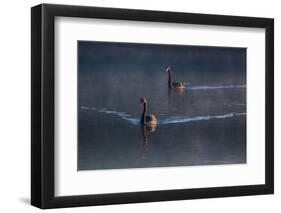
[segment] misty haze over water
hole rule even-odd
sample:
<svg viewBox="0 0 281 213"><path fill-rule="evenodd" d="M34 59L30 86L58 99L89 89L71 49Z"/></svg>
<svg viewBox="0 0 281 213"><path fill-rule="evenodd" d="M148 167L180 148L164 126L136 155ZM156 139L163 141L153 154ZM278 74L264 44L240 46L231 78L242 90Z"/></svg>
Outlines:
<svg viewBox="0 0 281 213"><path fill-rule="evenodd" d="M78 112L78 170L132 168L228 164L246 163L246 48L238 48L144 44L143 44L78 41L78 93L79 97ZM139 99L144 96L148 99L148 112L156 115L158 119L158 126L153 130L144 128L139 124L142 108L139 104ZM168 76L164 69L167 65L171 67L174 81L185 81L185 88L180 90L174 89L168 89Z"/></svg>

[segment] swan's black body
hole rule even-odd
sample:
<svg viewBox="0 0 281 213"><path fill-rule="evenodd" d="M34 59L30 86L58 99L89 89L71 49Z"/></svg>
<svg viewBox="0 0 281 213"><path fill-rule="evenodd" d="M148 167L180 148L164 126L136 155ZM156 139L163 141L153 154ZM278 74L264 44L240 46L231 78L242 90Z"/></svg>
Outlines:
<svg viewBox="0 0 281 213"><path fill-rule="evenodd" d="M175 88L182 89L180 88L185 88L184 82L173 82L172 79L172 72L170 67L168 65L166 68L166 72L168 72L168 88L170 89Z"/></svg>
<svg viewBox="0 0 281 213"><path fill-rule="evenodd" d="M145 98L141 98L140 100L140 104L144 105L143 106L143 111L141 116L140 123L144 125L144 124L151 125L157 125L157 119L155 115L148 115L147 112L148 104L146 99Z"/></svg>

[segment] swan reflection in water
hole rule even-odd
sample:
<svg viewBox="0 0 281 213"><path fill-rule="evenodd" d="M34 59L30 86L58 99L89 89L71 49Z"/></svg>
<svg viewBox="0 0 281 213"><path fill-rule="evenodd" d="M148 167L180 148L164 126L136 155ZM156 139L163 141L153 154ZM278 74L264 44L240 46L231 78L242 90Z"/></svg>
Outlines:
<svg viewBox="0 0 281 213"><path fill-rule="evenodd" d="M149 143L148 142L148 136L146 136L150 133L154 133L156 131L157 125L151 125L141 124L140 127L141 132L143 140L142 147L143 145L142 154L141 152L141 157L142 159L146 159L146 154L148 150Z"/></svg>
<svg viewBox="0 0 281 213"><path fill-rule="evenodd" d="M184 95L186 91L186 88L173 88L175 89L168 88L167 93L167 97L164 102L165 102L166 106L166 110L167 112L171 112L172 111L173 101L174 103L173 98L181 98L181 100L183 100L188 97L185 97Z"/></svg>
<svg viewBox="0 0 281 213"><path fill-rule="evenodd" d="M184 94L186 89L184 88L175 88L175 91L181 96Z"/></svg>

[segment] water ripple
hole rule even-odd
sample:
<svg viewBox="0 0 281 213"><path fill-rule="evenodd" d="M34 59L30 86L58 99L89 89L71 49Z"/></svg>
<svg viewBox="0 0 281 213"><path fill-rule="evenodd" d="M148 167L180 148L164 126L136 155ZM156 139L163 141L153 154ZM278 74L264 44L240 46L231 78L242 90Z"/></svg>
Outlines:
<svg viewBox="0 0 281 213"><path fill-rule="evenodd" d="M223 114L203 115L197 116L193 116L193 117L185 115L181 116L173 116L166 118L158 118L158 125L163 125L181 123L185 123L197 121L204 121L214 119L224 119L241 116L245 116L246 114L247 113L243 113L229 112L231 113ZM137 118L136 118L129 114L125 112L120 112L112 110L108 110L105 108L98 110L96 108L92 107L81 106L81 109L86 110L91 110L102 113L108 114L115 115L119 117L124 120L126 120L132 124L133 125L139 125L141 119Z"/></svg>
<svg viewBox="0 0 281 213"><path fill-rule="evenodd" d="M194 90L207 90L222 89L229 89L242 88L246 88L246 85L228 85L226 86L193 86L187 87L187 89Z"/></svg>

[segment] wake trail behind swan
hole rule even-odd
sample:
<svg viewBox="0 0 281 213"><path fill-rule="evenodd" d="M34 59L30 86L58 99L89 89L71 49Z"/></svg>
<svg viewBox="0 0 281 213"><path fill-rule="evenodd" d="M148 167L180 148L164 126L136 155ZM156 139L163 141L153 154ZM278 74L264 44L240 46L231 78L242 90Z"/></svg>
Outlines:
<svg viewBox="0 0 281 213"><path fill-rule="evenodd" d="M192 90L208 90L223 89L229 89L242 88L246 88L246 85L229 85L225 86L188 86L187 89Z"/></svg>
<svg viewBox="0 0 281 213"><path fill-rule="evenodd" d="M173 116L166 118L158 118L158 125L164 125L181 123L185 123L197 121L203 121L215 119L224 119L241 116L245 116L246 114L247 113L243 113L229 112L231 113L224 114L204 115L196 116L192 117L187 115L177 116ZM97 109L93 107L89 107L81 106L81 109L86 110L92 110L101 113L109 114L117 116L124 120L125 120L132 124L136 126L140 124L140 119L136 118L129 114L125 112L120 112L112 110L108 110L105 108L98 110Z"/></svg>

